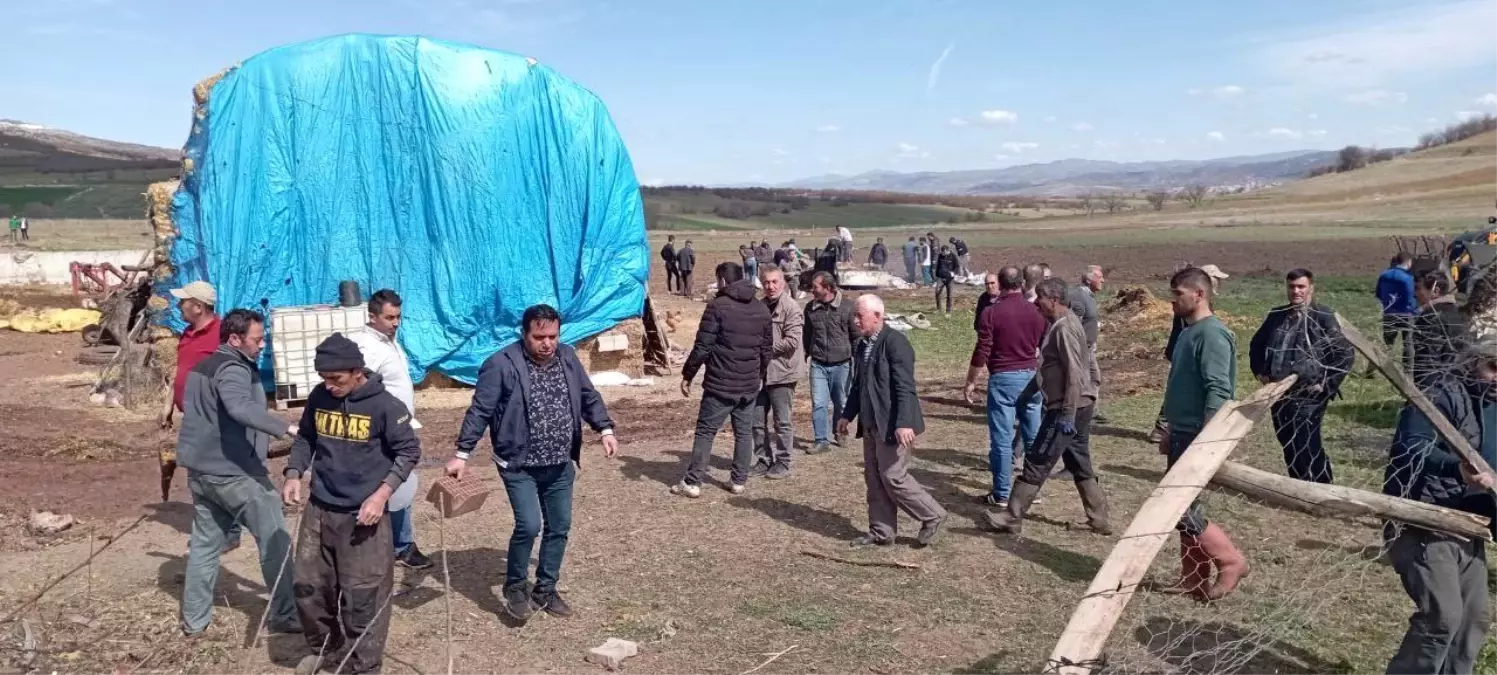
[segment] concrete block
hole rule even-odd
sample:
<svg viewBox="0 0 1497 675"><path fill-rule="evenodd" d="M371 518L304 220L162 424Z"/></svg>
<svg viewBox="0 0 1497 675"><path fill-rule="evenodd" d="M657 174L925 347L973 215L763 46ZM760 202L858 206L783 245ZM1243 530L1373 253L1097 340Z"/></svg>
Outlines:
<svg viewBox="0 0 1497 675"><path fill-rule="evenodd" d="M616 638L608 638L603 645L594 648L589 651L586 661L602 666L610 671L616 671L621 667L625 659L636 656L639 652L637 643Z"/></svg>

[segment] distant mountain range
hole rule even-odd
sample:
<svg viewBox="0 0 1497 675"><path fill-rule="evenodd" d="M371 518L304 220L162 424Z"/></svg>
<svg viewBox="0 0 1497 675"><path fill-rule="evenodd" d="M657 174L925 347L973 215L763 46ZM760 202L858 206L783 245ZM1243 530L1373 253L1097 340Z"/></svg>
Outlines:
<svg viewBox="0 0 1497 675"><path fill-rule="evenodd" d="M181 159L179 150L105 140L47 127L8 119L0 119L0 175L9 174L64 173L127 169L166 169L175 167Z"/></svg>
<svg viewBox="0 0 1497 675"><path fill-rule="evenodd" d="M1303 178L1310 169L1335 162L1337 151L1302 150L1261 155L1231 157L1207 160L1185 160L1126 162L1072 159L987 170L905 173L889 171L873 171L851 176L832 174L798 180L778 186L810 189L871 190L928 194L1062 196L1073 196L1088 192L1170 190L1198 184L1216 188L1253 187Z"/></svg>

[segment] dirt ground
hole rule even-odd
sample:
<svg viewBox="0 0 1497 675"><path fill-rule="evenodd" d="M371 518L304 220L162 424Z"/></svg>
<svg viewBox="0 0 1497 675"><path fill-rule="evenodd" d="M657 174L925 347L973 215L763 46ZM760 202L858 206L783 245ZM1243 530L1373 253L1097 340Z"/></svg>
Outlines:
<svg viewBox="0 0 1497 675"><path fill-rule="evenodd" d="M710 488L699 501L671 497L666 488L680 477L690 446L698 400L680 397L674 377L662 377L653 388L605 390L621 443L620 457L608 461L594 442L585 448L562 587L579 614L569 621L540 616L522 628L499 619L506 541L513 521L485 450L472 464L498 490L481 512L440 524L431 508L417 508L417 538L428 554L447 549L453 590L444 596L441 570L399 573L385 672L441 673L446 667L446 624L450 606L457 672L597 672L582 657L610 636L640 641L642 653L625 665L628 671L742 673L780 654L759 673L1031 672L1037 669L1114 540L1067 526L1080 507L1068 484L1053 485L1023 538L995 538L982 530L980 497L987 488L986 431L981 413L961 400L960 373L922 370L920 386L928 430L919 443L913 473L954 514L937 547L909 549L910 521L897 548L853 553L845 546L866 524L859 446L812 457L796 453L792 480L754 481L741 497ZM0 582L0 611L9 612L140 517L145 519L86 568L22 613L38 635L28 668L19 625L10 622L0 636L0 669L70 672L287 672L302 652L299 637L279 636L247 648L265 598L252 542L225 556L217 614L207 637L188 646L174 627L191 509L180 473L169 503L159 503L155 454L172 437L155 426L154 413L89 406L90 370L73 362L77 336L0 333L0 565L10 572ZM1071 249L1052 247L976 251L977 267L1042 260L1069 277L1091 262L1106 265L1114 283L1157 281L1179 262L1216 263L1232 274L1249 276L1305 256L1304 244L1281 242ZM1155 599L1118 640L1160 670L1195 666L1168 655L1181 639L1209 635L1226 645L1252 600L1213 609ZM1137 427L1118 422L1098 430L1096 450L1120 529L1157 482L1162 464ZM439 477L469 400L463 391L431 390L417 394L424 449L422 481ZM1103 368L1120 392L1110 414L1133 420L1150 420L1158 399L1124 397L1156 390L1163 362L1120 343ZM1247 672L1336 671L1335 631L1327 637L1254 648ZM1267 560L1260 585L1271 588L1275 568L1289 572L1375 537L1375 531L1354 528L1287 552L1267 551L1262 539L1244 538L1250 557ZM1373 274L1388 258L1387 240L1348 240L1310 262L1321 274ZM32 537L23 527L28 512L41 508L72 514L79 524L55 537ZM672 339L687 347L702 303L666 296L662 278L651 285L662 310L680 310L688 321ZM1303 525L1303 518L1265 510L1246 520L1253 532ZM812 558L803 552L918 564L918 570L858 566ZM798 391L795 432L803 444L810 435L808 395ZM1355 576L1334 579L1336 591L1389 585L1384 575L1374 582ZM726 481L728 434L719 436L713 475ZM697 286L705 287L715 256L703 255Z"/></svg>

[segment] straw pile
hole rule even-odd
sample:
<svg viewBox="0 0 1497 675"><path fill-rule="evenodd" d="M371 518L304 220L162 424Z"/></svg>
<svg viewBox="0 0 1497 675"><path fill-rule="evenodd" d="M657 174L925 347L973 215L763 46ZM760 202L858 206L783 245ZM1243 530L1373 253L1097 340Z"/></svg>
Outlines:
<svg viewBox="0 0 1497 675"><path fill-rule="evenodd" d="M627 337L628 345L624 351L602 352L597 350L597 335L577 342L575 348L579 359L587 372L592 373L607 371L617 371L633 377L645 376L644 367L645 326L642 318L633 318L620 323L608 332L622 333Z"/></svg>

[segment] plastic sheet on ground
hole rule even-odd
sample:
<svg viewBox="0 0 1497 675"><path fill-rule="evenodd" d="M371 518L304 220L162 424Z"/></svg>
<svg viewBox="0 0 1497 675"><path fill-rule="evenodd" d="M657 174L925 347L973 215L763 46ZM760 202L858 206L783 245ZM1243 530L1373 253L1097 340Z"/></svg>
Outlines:
<svg viewBox="0 0 1497 675"><path fill-rule="evenodd" d="M893 313L888 313L885 318L885 322L888 327L903 332L907 332L912 329L929 330L934 330L930 322L921 313L917 313L910 315L905 315Z"/></svg>
<svg viewBox="0 0 1497 675"><path fill-rule="evenodd" d="M0 329L7 328L15 331L27 333L53 333L80 332L84 327L100 322L102 314L97 310L76 308L72 309L50 309L39 311L23 311L8 317L0 318Z"/></svg>
<svg viewBox="0 0 1497 675"><path fill-rule="evenodd" d="M173 200L172 217L180 233L169 253L176 275L155 285L157 295L196 279L215 284L223 312L240 306L260 309L337 302L340 281L357 280L365 297L378 288L394 288L404 298L401 338L416 378L431 369L472 384L484 359L517 339L521 315L528 306L547 302L561 311L563 341L574 343L642 313L649 261L640 190L626 149L602 102L588 90L529 58L486 49L417 37L345 35L274 48L246 60L214 83L187 142L188 172ZM174 309L166 322L179 331L184 325Z"/></svg>

